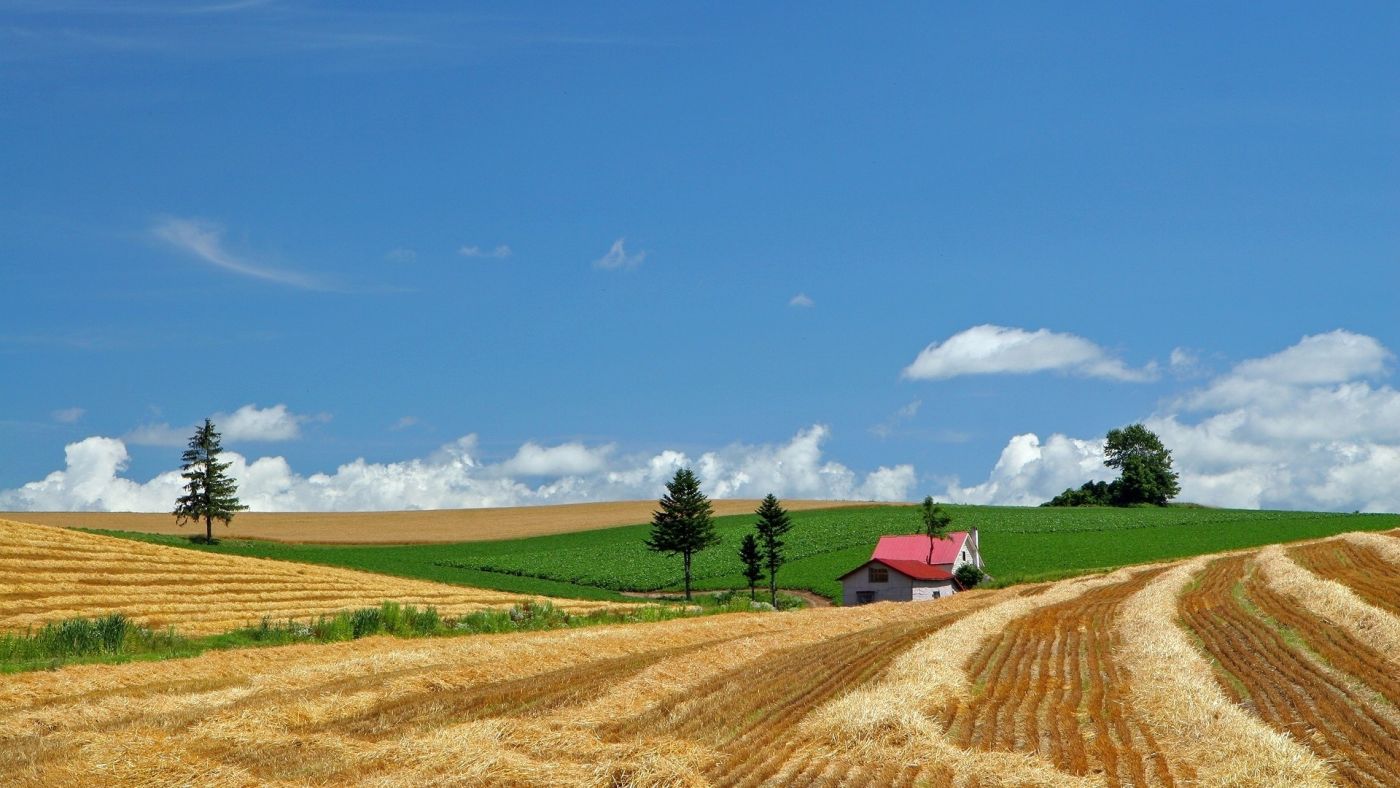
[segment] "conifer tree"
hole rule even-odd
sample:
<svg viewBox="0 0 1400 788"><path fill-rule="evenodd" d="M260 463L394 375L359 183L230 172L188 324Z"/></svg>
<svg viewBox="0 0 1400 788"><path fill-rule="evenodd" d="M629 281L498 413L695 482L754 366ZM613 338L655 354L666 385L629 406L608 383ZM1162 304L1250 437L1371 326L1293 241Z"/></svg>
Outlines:
<svg viewBox="0 0 1400 788"><path fill-rule="evenodd" d="M206 526L206 541L212 543L212 521L218 519L227 525L236 512L248 509L236 497L237 483L225 473L231 464L217 460L222 451L219 434L210 420L206 419L201 427L197 428L182 456L182 477L188 481L184 487L186 494L178 498L173 513L181 526L186 522L203 520Z"/></svg>
<svg viewBox="0 0 1400 788"><path fill-rule="evenodd" d="M760 550L758 538L753 533L745 535L740 547L739 556L744 566L744 575L748 581L752 600L756 600L756 585L762 578L764 573L763 558Z"/></svg>
<svg viewBox="0 0 1400 788"><path fill-rule="evenodd" d="M774 495L770 493L763 499L756 513L759 518L756 526L764 561L768 573L771 602L776 608L776 573L786 560L783 550L784 542L782 538L792 527L791 519Z"/></svg>
<svg viewBox="0 0 1400 788"><path fill-rule="evenodd" d="M721 542L712 522L713 509L707 497L701 492L699 480L689 468L682 468L677 471L672 481L667 483L667 494L659 500L659 509L653 513L650 535L646 543L648 550L682 556L683 560L685 597L687 601L691 600L692 562L694 554Z"/></svg>

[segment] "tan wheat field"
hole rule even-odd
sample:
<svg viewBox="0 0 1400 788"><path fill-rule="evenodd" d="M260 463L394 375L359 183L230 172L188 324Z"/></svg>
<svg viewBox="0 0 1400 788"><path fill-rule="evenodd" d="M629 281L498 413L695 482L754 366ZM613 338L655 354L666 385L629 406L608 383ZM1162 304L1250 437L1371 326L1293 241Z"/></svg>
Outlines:
<svg viewBox="0 0 1400 788"><path fill-rule="evenodd" d="M0 520L0 632L22 630L56 620L121 612L138 622L154 627L172 626L189 634L222 632L256 622L264 616L304 618L391 601L422 606L431 605L447 616L488 608L506 608L531 597L336 568L206 553L84 533L61 528ZM596 602L556 600L557 605L577 613L604 606Z"/></svg>
<svg viewBox="0 0 1400 788"><path fill-rule="evenodd" d="M180 661L72 668L7 677L0 685L0 774L20 784L379 785L773 785L945 786L1396 785L1400 771L1400 654L1386 647L1400 637L1400 620L1365 594L1395 584L1400 568L1382 549L1357 557L1349 551L1369 544L1344 537L1296 547L1236 552L1029 587L970 592L931 602L734 615L575 630L420 640L377 638L346 643L222 652ZM1370 570L1329 581L1312 573L1324 559Z"/></svg>
<svg viewBox="0 0 1400 788"><path fill-rule="evenodd" d="M648 522L657 503L653 500L501 508L381 512L313 513L239 513L228 526L215 524L216 538L247 538L299 543L344 544L411 544L498 540L565 533ZM0 519L76 528L118 530L175 535L203 534L203 524L179 526L169 513L41 512L0 513ZM712 501L717 515L752 514L760 501L747 499L720 499ZM874 505L870 503L814 500L783 500L784 507L790 511Z"/></svg>

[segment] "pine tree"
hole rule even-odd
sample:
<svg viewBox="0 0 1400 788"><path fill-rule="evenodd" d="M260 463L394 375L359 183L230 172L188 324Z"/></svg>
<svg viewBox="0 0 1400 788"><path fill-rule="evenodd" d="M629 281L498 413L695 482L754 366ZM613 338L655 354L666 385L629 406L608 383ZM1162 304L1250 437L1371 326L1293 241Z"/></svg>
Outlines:
<svg viewBox="0 0 1400 788"><path fill-rule="evenodd" d="M222 452L219 434L210 420L206 419L203 426L197 428L182 456L182 477L188 481L184 487L186 494L178 497L174 513L180 526L186 522L203 520L206 526L206 542L213 542L212 522L216 519L228 524L236 512L246 510L247 506L240 503L236 495L238 485L226 473L231 463L218 461L218 457Z"/></svg>
<svg viewBox="0 0 1400 788"><path fill-rule="evenodd" d="M770 493L763 499L756 513L759 518L756 527L761 545L764 562L768 571L770 596L772 605L777 607L776 592L776 574L786 560L783 550L784 544L782 538L792 527L791 519L774 495Z"/></svg>
<svg viewBox="0 0 1400 788"><path fill-rule="evenodd" d="M708 499L700 490L700 482L690 469L684 468L677 471L672 481L667 483L667 494L659 500L659 510L653 513L650 535L646 543L649 550L683 557L685 596L687 601L691 600L692 562L694 554L720 542L712 521L713 509Z"/></svg>
<svg viewBox="0 0 1400 788"><path fill-rule="evenodd" d="M752 600L756 600L756 585L762 578L764 573L763 558L760 550L758 538L753 533L745 535L739 551L739 556L744 566L744 575L748 581Z"/></svg>

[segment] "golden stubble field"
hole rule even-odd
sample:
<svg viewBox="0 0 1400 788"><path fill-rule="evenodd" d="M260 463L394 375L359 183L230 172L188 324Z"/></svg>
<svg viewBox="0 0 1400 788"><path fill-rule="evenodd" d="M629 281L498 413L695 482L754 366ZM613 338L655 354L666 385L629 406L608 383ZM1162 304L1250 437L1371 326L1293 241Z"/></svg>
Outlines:
<svg viewBox="0 0 1400 788"><path fill-rule="evenodd" d="M176 662L80 667L7 677L0 685L0 775L21 784L714 785L1289 785L1394 785L1400 770L1400 619L1382 603L1400 598L1400 537L1351 534L1318 542L1209 556L1049 584L971 592L941 601L738 615L576 630L424 640L373 639L337 644L226 652Z"/></svg>
<svg viewBox="0 0 1400 788"><path fill-rule="evenodd" d="M52 621L121 612L137 622L156 628L171 626L187 634L218 633L255 623L265 616L302 619L362 607L377 607L383 601L435 606L444 615L457 615L487 608L506 608L533 597L329 567L215 554L84 533L62 528L0 520L0 631L20 631ZM609 604L574 600L554 600L557 605L572 612L587 612Z"/></svg>
<svg viewBox="0 0 1400 788"><path fill-rule="evenodd" d="M394 544L439 543L509 539L564 533L648 522L657 503L649 500L502 508L382 512L314 513L239 513L228 526L215 524L216 538L248 538L297 543L346 544ZM203 534L203 524L176 525L174 516L164 513L47 512L0 513L0 518L56 526L180 535ZM712 501L716 515L753 514L760 501L747 499L721 499ZM877 505L873 503L812 500L785 500L782 505L790 511Z"/></svg>

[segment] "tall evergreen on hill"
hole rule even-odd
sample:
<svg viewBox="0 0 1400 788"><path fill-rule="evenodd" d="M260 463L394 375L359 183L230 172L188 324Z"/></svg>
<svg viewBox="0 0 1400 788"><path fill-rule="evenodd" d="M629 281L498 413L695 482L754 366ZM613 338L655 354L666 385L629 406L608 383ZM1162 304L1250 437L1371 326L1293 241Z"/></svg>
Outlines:
<svg viewBox="0 0 1400 788"><path fill-rule="evenodd" d="M791 518L774 495L770 493L764 498L756 512L759 519L756 526L764 562L768 571L770 598L771 603L776 608L776 574L786 560L783 550L784 544L782 537L788 533L792 526Z"/></svg>
<svg viewBox="0 0 1400 788"><path fill-rule="evenodd" d="M206 526L205 540L213 543L212 522L216 519L228 524L236 512L248 509L236 497L237 483L226 473L231 464L217 460L222 451L219 434L210 420L206 419L201 427L197 428L182 456L182 476L187 482L184 488L186 494L179 497L173 512L179 526L190 520L197 522L202 519Z"/></svg>
<svg viewBox="0 0 1400 788"><path fill-rule="evenodd" d="M648 550L683 556L685 599L691 601L692 573L692 562L694 554L719 543L721 538L715 531L712 518L713 509L707 497L701 492L699 480L689 468L682 468L677 471L672 481L667 483L667 494L659 500L659 509L653 513L650 535L646 543Z"/></svg>

